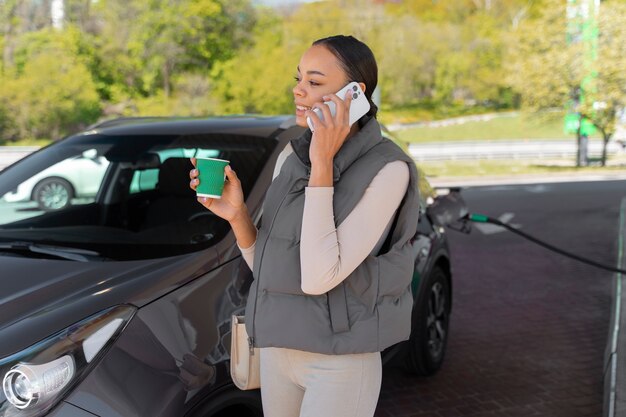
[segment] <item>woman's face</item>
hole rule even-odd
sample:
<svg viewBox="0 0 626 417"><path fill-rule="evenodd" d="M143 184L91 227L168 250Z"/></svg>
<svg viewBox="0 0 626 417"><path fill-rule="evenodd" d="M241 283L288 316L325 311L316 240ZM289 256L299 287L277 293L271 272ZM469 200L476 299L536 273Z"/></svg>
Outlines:
<svg viewBox="0 0 626 417"><path fill-rule="evenodd" d="M348 83L347 75L334 55L325 47L321 45L314 45L307 50L302 56L297 69L296 84L293 89L294 99L296 107L296 122L299 126L307 127L305 111L309 109L316 103L324 101L322 96L336 93Z"/></svg>

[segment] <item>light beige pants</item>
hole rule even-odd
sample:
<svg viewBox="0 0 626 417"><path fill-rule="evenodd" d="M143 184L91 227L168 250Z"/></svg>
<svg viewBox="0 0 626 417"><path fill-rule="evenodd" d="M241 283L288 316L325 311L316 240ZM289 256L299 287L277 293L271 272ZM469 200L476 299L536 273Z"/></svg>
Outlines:
<svg viewBox="0 0 626 417"><path fill-rule="evenodd" d="M261 389L264 417L373 417L381 388L382 374L381 356L379 352L371 353L339 355L327 355L283 348L260 348Z"/></svg>

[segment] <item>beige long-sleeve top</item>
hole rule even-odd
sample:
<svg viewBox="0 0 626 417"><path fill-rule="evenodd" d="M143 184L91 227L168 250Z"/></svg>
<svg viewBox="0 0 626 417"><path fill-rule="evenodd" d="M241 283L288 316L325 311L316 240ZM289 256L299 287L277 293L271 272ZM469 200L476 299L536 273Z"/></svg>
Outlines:
<svg viewBox="0 0 626 417"><path fill-rule="evenodd" d="M333 187L306 187L300 246L301 278L301 287L304 293L315 295L324 294L339 284L362 263L367 256L375 254L380 250L391 227L394 215L408 187L410 174L408 166L402 160L387 163L372 180L358 204L340 225L335 229L333 205ZM289 143L278 157L274 171L273 178L278 175L285 159L294 151ZM250 248L240 248L244 259L252 270L256 241Z"/></svg>

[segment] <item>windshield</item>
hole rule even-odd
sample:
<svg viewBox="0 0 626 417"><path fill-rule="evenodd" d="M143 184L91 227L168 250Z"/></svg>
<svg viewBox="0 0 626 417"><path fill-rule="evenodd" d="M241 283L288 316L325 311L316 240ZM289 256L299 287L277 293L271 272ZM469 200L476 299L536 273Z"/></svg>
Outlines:
<svg viewBox="0 0 626 417"><path fill-rule="evenodd" d="M211 245L223 237L229 230L228 223L212 214L198 203L194 193L189 187L189 171L192 167L189 157L213 157L229 160L241 181L245 197L249 193L265 162L276 144L276 140L228 134L111 136L98 134L83 134L62 141L33 154L0 173L0 242L36 242L92 250L107 258L125 260L163 257L196 251Z"/></svg>

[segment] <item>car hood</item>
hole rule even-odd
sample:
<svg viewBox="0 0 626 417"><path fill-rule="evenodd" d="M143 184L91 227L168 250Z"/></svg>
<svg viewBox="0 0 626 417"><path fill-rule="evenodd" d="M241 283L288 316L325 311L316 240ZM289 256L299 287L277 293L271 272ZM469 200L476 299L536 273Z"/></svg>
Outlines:
<svg viewBox="0 0 626 417"><path fill-rule="evenodd" d="M193 254L153 260L114 262L80 262L0 256L0 359L27 347L40 340L63 329L72 324L113 305L128 304L141 307L219 265L219 258L215 249L210 248Z"/></svg>

